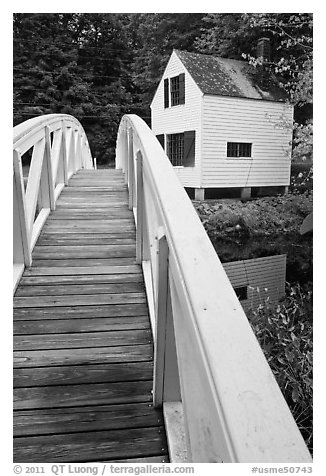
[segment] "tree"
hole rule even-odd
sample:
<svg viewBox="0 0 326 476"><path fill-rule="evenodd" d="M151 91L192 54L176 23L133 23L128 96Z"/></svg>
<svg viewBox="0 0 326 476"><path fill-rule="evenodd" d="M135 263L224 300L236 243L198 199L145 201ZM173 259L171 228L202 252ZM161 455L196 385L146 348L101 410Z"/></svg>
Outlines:
<svg viewBox="0 0 326 476"><path fill-rule="evenodd" d="M122 114L131 109L131 97L128 89L130 82L129 65L131 59L126 40L123 15L106 14L17 14L14 17L14 120L16 124L36 115L61 112L73 115L82 122L88 136L93 154L106 162L114 159L115 144L117 128Z"/></svg>

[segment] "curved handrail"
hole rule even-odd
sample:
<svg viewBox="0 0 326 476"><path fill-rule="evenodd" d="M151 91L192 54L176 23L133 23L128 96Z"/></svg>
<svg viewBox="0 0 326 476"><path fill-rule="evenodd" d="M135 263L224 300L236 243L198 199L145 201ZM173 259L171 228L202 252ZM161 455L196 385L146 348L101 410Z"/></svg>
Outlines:
<svg viewBox="0 0 326 476"><path fill-rule="evenodd" d="M13 151L14 233L14 292L19 281L25 265L30 266L32 259L32 251L50 210L55 210L56 201L71 175L81 168L93 168L92 158L87 138L84 129L78 120L72 116L64 114L51 114L30 119L14 127L13 142ZM22 157L27 151L33 151L29 169L28 177L23 178Z"/></svg>
<svg viewBox="0 0 326 476"><path fill-rule="evenodd" d="M194 462L306 462L311 460L309 452L231 285L199 218L178 179L168 158L149 127L136 115L126 115L121 120L117 141L116 167L124 170L130 193L129 207L134 209L137 223L137 260L142 262L151 311L155 345L154 404L159 405L175 400L182 400L189 459Z"/></svg>

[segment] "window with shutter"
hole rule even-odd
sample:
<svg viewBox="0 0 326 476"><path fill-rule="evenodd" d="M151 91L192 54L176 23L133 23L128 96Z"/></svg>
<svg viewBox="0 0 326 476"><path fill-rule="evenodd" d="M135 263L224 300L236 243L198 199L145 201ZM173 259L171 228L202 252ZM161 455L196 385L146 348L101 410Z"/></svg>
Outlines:
<svg viewBox="0 0 326 476"><path fill-rule="evenodd" d="M185 75L186 74L182 73L179 75L171 78L170 81L171 106L177 106L175 105L185 104Z"/></svg>
<svg viewBox="0 0 326 476"><path fill-rule="evenodd" d="M173 166L195 167L195 131L185 131L184 133L172 134L167 134L167 154Z"/></svg>
<svg viewBox="0 0 326 476"><path fill-rule="evenodd" d="M173 166L182 166L183 164L184 150L184 135L183 133L180 133L176 134L171 134L167 135L167 154Z"/></svg>
<svg viewBox="0 0 326 476"><path fill-rule="evenodd" d="M195 165L195 131L185 131L184 134L184 149L183 166L186 167L194 167Z"/></svg>

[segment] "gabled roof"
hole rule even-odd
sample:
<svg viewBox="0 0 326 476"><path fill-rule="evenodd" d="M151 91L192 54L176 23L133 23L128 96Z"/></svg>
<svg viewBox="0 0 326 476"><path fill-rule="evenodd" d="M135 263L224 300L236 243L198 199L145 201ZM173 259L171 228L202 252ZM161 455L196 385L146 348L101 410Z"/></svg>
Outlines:
<svg viewBox="0 0 326 476"><path fill-rule="evenodd" d="M268 91L263 91L259 86L259 78L257 70L246 62L242 61L189 52L174 50L200 89L204 94L259 99L274 101L286 101L286 93L278 87L276 82L271 76L269 79Z"/></svg>

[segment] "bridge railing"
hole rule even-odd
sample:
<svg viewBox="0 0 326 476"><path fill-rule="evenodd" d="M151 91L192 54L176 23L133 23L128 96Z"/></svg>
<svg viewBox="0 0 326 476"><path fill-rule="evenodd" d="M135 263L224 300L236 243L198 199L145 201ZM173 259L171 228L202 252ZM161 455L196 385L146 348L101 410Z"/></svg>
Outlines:
<svg viewBox="0 0 326 476"><path fill-rule="evenodd" d="M13 148L13 218L14 292L25 266L30 266L32 261L31 254L45 221L51 210L55 209L56 201L71 175L81 168L93 168L92 159L86 135L79 121L71 116L63 114L52 114L38 117L28 120L14 127ZM22 158L26 154L30 154L31 158L29 168L28 177L23 176Z"/></svg>
<svg viewBox="0 0 326 476"><path fill-rule="evenodd" d="M154 405L164 407L173 402L182 402L188 457L189 462L310 462L310 454L240 304L210 241L189 199L181 185L164 151L147 125L136 115L123 116L118 133L116 155L116 168L123 170L129 190L129 207L134 210L137 230L137 259L143 266L154 337Z"/></svg>

